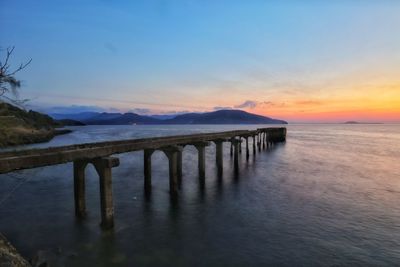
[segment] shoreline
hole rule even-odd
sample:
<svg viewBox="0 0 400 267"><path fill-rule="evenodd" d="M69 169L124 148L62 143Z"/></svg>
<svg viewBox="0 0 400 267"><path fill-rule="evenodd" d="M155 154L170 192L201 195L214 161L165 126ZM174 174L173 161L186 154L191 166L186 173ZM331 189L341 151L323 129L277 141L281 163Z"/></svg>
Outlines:
<svg viewBox="0 0 400 267"><path fill-rule="evenodd" d="M35 129L23 127L15 127L13 128L8 128L0 130L0 148L7 148L15 146L47 142L54 138L55 136L67 134L72 132L72 130L66 129Z"/></svg>
<svg viewBox="0 0 400 267"><path fill-rule="evenodd" d="M1 232L0 235L0 266L13 266L24 267L31 266L31 264L23 257L21 255L18 251L6 238Z"/></svg>

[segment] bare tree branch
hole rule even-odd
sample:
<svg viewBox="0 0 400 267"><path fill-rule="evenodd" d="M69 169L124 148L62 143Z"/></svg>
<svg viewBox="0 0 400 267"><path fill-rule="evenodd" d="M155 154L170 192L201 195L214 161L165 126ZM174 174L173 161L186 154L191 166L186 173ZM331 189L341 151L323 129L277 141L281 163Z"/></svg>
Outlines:
<svg viewBox="0 0 400 267"><path fill-rule="evenodd" d="M9 61L15 48L14 46L6 49L6 53L4 63L0 62L0 99L11 101L15 104L20 104L26 102L26 100L22 101L18 99L19 97L18 89L21 85L20 81L15 78L14 75L28 66L32 61L31 59L25 63L21 63L18 68L13 71L9 71L10 68ZM11 94L14 98L7 96L7 94Z"/></svg>
<svg viewBox="0 0 400 267"><path fill-rule="evenodd" d="M32 61L32 59L30 59L27 63L23 64L22 62L19 67L15 70L9 74L11 76L15 74L23 69L29 65Z"/></svg>

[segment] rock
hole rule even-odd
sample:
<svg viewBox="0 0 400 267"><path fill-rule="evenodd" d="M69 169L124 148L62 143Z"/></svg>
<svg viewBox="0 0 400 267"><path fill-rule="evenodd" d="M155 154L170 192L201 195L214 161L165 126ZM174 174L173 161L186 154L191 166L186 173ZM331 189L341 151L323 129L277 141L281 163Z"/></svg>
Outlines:
<svg viewBox="0 0 400 267"><path fill-rule="evenodd" d="M31 266L28 261L23 258L18 252L7 240L0 232L0 266L3 267L20 267Z"/></svg>

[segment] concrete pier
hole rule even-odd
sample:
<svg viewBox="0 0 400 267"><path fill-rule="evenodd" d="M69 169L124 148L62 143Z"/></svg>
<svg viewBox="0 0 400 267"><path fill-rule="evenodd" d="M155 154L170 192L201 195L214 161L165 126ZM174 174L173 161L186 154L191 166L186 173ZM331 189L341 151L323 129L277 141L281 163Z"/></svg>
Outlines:
<svg viewBox="0 0 400 267"><path fill-rule="evenodd" d="M73 145L67 146L4 152L0 153L0 174L7 173L17 170L33 168L73 162L75 216L83 219L86 215L85 192L85 170L88 164L93 164L99 176L100 194L101 226L105 229L111 229L114 224L114 215L112 181L112 168L119 166L119 159L110 155L143 150L144 178L144 190L146 194L151 192L152 182L152 168L151 157L155 150L163 151L168 158L169 170L169 186L171 197L177 197L182 176L182 150L187 145L194 145L198 152L198 170L204 186L206 171L205 165L206 157L206 148L212 141L216 146L216 163L219 176L223 173L223 142L230 142L230 153L234 158L233 163L236 174L239 169L239 154L242 148L242 137L246 142L246 160L250 158L249 143L249 137L253 137L253 156L255 156L257 148L261 152L262 146L271 146L278 142L286 142L286 128L262 128L252 131L243 130L212 133L137 139Z"/></svg>

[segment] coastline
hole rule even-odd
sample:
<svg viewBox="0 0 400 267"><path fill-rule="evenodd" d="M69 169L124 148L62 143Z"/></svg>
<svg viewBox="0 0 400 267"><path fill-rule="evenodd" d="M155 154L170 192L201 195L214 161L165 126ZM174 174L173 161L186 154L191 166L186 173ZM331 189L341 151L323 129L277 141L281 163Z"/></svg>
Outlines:
<svg viewBox="0 0 400 267"><path fill-rule="evenodd" d="M7 240L5 236L0 233L0 266L16 266L20 267L31 266L31 265L27 260L23 258L12 244Z"/></svg>
<svg viewBox="0 0 400 267"><path fill-rule="evenodd" d="M23 127L15 127L11 128L0 129L0 148L4 148L13 146L29 144L38 143L48 142L49 141L56 136L59 135L67 134L72 132L72 130L66 129L35 129Z"/></svg>

